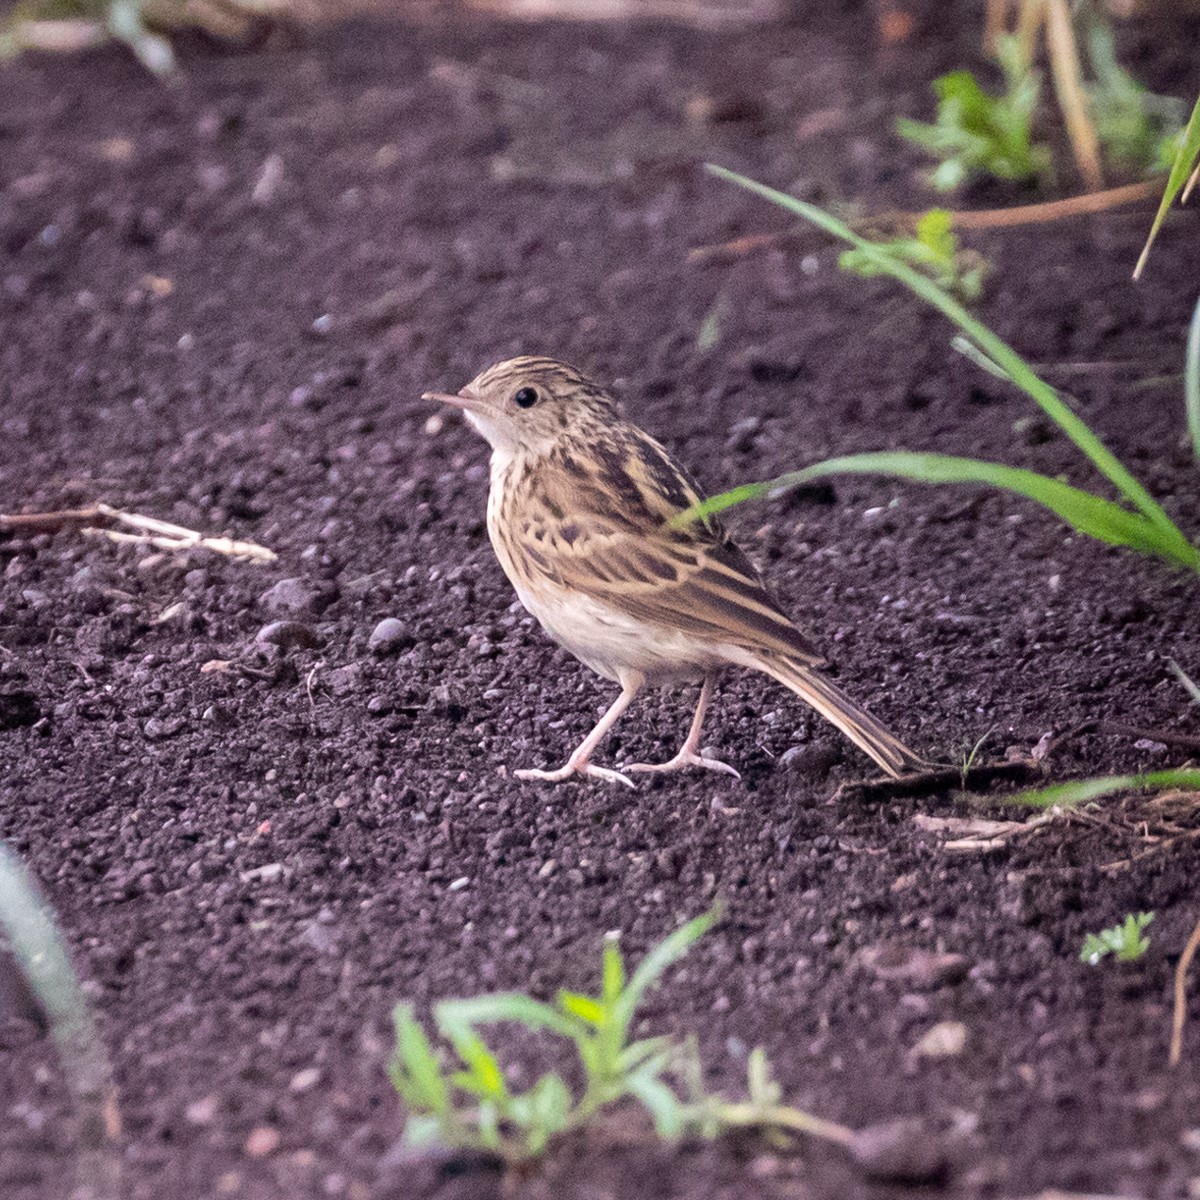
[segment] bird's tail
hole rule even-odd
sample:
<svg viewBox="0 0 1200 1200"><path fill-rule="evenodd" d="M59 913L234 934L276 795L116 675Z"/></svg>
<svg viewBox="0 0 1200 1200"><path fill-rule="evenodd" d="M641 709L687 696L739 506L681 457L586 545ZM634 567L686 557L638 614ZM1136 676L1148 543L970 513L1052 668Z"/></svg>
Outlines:
<svg viewBox="0 0 1200 1200"><path fill-rule="evenodd" d="M927 764L874 717L843 693L827 678L810 666L788 658L763 655L755 665L798 694L875 761L891 777L923 769Z"/></svg>

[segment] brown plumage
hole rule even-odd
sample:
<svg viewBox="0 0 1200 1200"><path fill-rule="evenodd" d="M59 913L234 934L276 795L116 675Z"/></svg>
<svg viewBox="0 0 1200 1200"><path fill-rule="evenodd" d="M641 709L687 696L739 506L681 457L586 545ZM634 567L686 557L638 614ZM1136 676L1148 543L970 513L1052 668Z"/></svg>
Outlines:
<svg viewBox="0 0 1200 1200"><path fill-rule="evenodd" d="M704 683L691 730L680 752L666 764L629 764L624 771L671 770L694 764L737 775L729 765L699 755L699 737L714 678L725 667L740 666L763 671L800 695L893 776L919 767L922 760L818 671L824 660L767 593L755 569L718 521L710 517L674 526L671 520L703 499L693 480L656 440L621 418L610 395L575 369L545 357L521 357L490 367L456 395L429 393L425 396L464 408L468 420L493 446L487 526L496 555L523 603L549 633L594 671L621 684L622 694L563 767L555 771L518 770L517 777L557 780L579 773L630 783L625 775L593 765L590 755L643 685L699 680Z"/></svg>

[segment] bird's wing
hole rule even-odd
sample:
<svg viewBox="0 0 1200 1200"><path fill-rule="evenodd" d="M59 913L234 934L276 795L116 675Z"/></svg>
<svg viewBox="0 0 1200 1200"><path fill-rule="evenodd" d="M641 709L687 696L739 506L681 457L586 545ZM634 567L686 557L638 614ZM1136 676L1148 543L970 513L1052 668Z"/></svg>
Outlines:
<svg viewBox="0 0 1200 1200"><path fill-rule="evenodd" d="M641 621L712 640L783 655L814 666L823 665L823 658L766 592L754 567L721 526L710 518L672 528L669 520L702 499L694 483L658 443L638 431L635 444L624 438L607 446L591 446L589 468L570 477L556 469L541 494L530 536L523 537L525 570L568 589L588 594Z"/></svg>

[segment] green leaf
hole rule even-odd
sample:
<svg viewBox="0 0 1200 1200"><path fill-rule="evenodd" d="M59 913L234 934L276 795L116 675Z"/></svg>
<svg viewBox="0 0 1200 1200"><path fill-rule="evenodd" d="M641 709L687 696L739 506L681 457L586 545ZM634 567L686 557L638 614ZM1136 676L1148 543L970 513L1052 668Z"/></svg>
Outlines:
<svg viewBox="0 0 1200 1200"><path fill-rule="evenodd" d="M1136 775L1110 776L1064 783L1018 793L1004 799L1004 803L1043 809L1057 807L1069 809L1118 792L1154 788L1200 789L1200 768L1178 768Z"/></svg>
<svg viewBox="0 0 1200 1200"><path fill-rule="evenodd" d="M1005 180L1035 179L1050 174L1049 148L1032 142L1032 123L1040 95L1040 76L1031 70L1013 37L998 42L998 54L1005 78L1005 92L995 96L983 90L971 72L959 69L937 78L932 85L938 100L935 122L930 124L900 118L895 125L899 134L941 160L930 180L939 191L953 190L974 174L986 173Z"/></svg>
<svg viewBox="0 0 1200 1200"><path fill-rule="evenodd" d="M411 1114L405 1117L401 1144L410 1148L429 1148L445 1145L443 1123L438 1117L426 1114Z"/></svg>
<svg viewBox="0 0 1200 1200"><path fill-rule="evenodd" d="M637 1041L624 1047L617 1060L617 1069L622 1073L628 1073L638 1068L649 1059L674 1045L673 1039L668 1035L660 1035Z"/></svg>
<svg viewBox="0 0 1200 1200"><path fill-rule="evenodd" d="M1140 278L1151 249L1169 209L1179 195L1200 159L1200 99L1197 100L1185 129L1183 137L1175 156L1161 200L1145 244L1134 270L1133 279Z"/></svg>
<svg viewBox="0 0 1200 1200"><path fill-rule="evenodd" d="M896 451L868 453L834 458L762 483L746 485L706 500L673 520L677 522L713 514L744 500L768 496L830 476L849 474L879 474L932 484L983 484L1028 497L1049 509L1075 529L1105 543L1150 553L1200 571L1200 550L1187 542L1165 537L1162 530L1139 514L1053 478L1024 469L948 455Z"/></svg>
<svg viewBox="0 0 1200 1200"><path fill-rule="evenodd" d="M626 973L624 960L617 938L609 936L605 941L602 954L602 995L605 1005L610 1008L616 1001L625 985Z"/></svg>
<svg viewBox="0 0 1200 1200"><path fill-rule="evenodd" d="M456 1051L469 1069L465 1072L458 1072L454 1077L457 1084L482 1098L489 1098L501 1105L509 1099L508 1089L501 1069L494 1055L483 1040L473 1031L459 1028L447 1031Z"/></svg>
<svg viewBox="0 0 1200 1200"><path fill-rule="evenodd" d="M1112 953L1119 961L1133 961L1141 957L1149 948L1150 939L1142 936L1143 931L1155 918L1153 911L1135 914L1128 914L1121 925L1105 929L1098 934L1089 934L1085 937L1079 959L1094 966L1103 958Z"/></svg>
<svg viewBox="0 0 1200 1200"><path fill-rule="evenodd" d="M685 1121L685 1111L678 1098L669 1086L654 1074L638 1072L628 1080L627 1093L637 1099L650 1113L659 1136L668 1139L675 1139L683 1132Z"/></svg>
<svg viewBox="0 0 1200 1200"><path fill-rule="evenodd" d="M1185 412L1192 443L1193 455L1200 463L1200 299L1198 299L1190 323L1185 355Z"/></svg>
<svg viewBox="0 0 1200 1200"><path fill-rule="evenodd" d="M593 998L585 995L562 990L558 994L557 999L559 1007L564 1011L594 1026L600 1025L605 1019L607 1012L603 1005Z"/></svg>
<svg viewBox="0 0 1200 1200"><path fill-rule="evenodd" d="M463 1029L479 1024L513 1021L532 1031L547 1029L572 1039L577 1031L571 1019L552 1007L521 993L505 992L463 999L444 1000L434 1006L434 1016L439 1030L451 1037L451 1029Z"/></svg>
<svg viewBox="0 0 1200 1200"><path fill-rule="evenodd" d="M438 1059L421 1025L417 1022L409 1005L397 1004L392 1012L397 1046L389 1069L393 1085L409 1107L434 1113L443 1113L449 1105L449 1095Z"/></svg>
<svg viewBox="0 0 1200 1200"><path fill-rule="evenodd" d="M614 1007L614 1026L621 1031L622 1041L636 1010L647 989L702 936L720 917L720 906L717 902L705 913L686 923L654 947L639 964Z"/></svg>
<svg viewBox="0 0 1200 1200"><path fill-rule="evenodd" d="M781 1097L781 1090L778 1084L773 1080L765 1050L761 1047L756 1047L751 1052L748 1059L748 1094L751 1103L762 1108L769 1108L779 1104Z"/></svg>

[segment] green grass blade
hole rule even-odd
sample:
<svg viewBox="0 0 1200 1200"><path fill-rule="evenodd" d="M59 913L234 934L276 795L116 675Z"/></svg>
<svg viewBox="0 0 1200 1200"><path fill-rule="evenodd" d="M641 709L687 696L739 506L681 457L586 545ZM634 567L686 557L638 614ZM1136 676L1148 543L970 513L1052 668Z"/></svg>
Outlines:
<svg viewBox="0 0 1200 1200"><path fill-rule="evenodd" d="M935 283L852 231L849 227L820 208L712 163L705 167L711 173L757 195L813 223L826 232L858 248L885 273L898 280L957 325L1022 390L1034 400L1115 487L1146 519L1186 544L1186 540L1159 505L1082 420L1071 411L1050 386L1040 379L1024 359Z"/></svg>
<svg viewBox="0 0 1200 1200"><path fill-rule="evenodd" d="M427 1036L408 1005L398 1003L393 1010L396 1045L389 1073L394 1087L409 1106L437 1114L445 1112L449 1105L449 1093L436 1055Z"/></svg>
<svg viewBox="0 0 1200 1200"><path fill-rule="evenodd" d="M614 1005L625 985L626 975L624 959L618 943L615 937L609 936L605 941L602 954L602 982L601 997L605 1007L610 1008Z"/></svg>
<svg viewBox="0 0 1200 1200"><path fill-rule="evenodd" d="M571 1019L550 1006L521 993L498 993L475 997L441 1001L433 1007L437 1026L447 1037L478 1024L512 1021L520 1024L531 1030L546 1029L572 1039L578 1030Z"/></svg>
<svg viewBox="0 0 1200 1200"><path fill-rule="evenodd" d="M1178 768L1136 775L1112 776L1073 781L1024 792L1005 798L1004 803L1043 809L1052 807L1071 808L1118 792L1151 788L1179 788L1193 790L1200 789L1200 769Z"/></svg>
<svg viewBox="0 0 1200 1200"><path fill-rule="evenodd" d="M498 1061L481 1037L471 1030L456 1028L448 1034L452 1041L456 1051L469 1070L454 1075L455 1082L466 1090L502 1106L506 1104L509 1098L507 1085Z"/></svg>
<svg viewBox="0 0 1200 1200"><path fill-rule="evenodd" d="M90 1142L115 1137L119 1121L111 1066L57 924L47 903L21 861L0 843L0 929L46 1019L67 1083ZM104 1176L112 1175L113 1163L101 1167Z"/></svg>
<svg viewBox="0 0 1200 1200"><path fill-rule="evenodd" d="M1151 249L1167 213L1187 181L1200 158L1200 99L1197 99L1187 125L1173 164L1157 211L1145 244L1135 267L1133 279L1140 278Z"/></svg>
<svg viewBox="0 0 1200 1200"><path fill-rule="evenodd" d="M1189 677L1174 659L1168 658L1168 663L1172 671L1180 681L1191 698L1196 703L1200 703L1200 686Z"/></svg>
<svg viewBox="0 0 1200 1200"><path fill-rule="evenodd" d="M627 1091L643 1105L652 1117L657 1134L662 1138L672 1141L683 1133L685 1112L678 1098L669 1086L653 1072L642 1074L635 1074L628 1082Z"/></svg>
<svg viewBox="0 0 1200 1200"><path fill-rule="evenodd" d="M933 484L952 483L983 484L1022 495L1046 507L1078 531L1106 543L1150 553L1194 570L1200 570L1200 550L1191 544L1172 526L1174 537L1138 513L1053 478L1024 469L955 456L897 451L868 453L834 458L762 483L744 485L709 499L673 519L677 523L718 512L744 500L763 497L825 477L844 474L880 474Z"/></svg>
<svg viewBox="0 0 1200 1200"><path fill-rule="evenodd" d="M1191 437L1194 457L1200 462L1200 299L1198 299L1190 324L1185 357L1185 404L1186 418Z"/></svg>
<svg viewBox="0 0 1200 1200"><path fill-rule="evenodd" d="M622 1042L636 1009L648 988L702 936L720 917L719 902L706 912L683 925L654 947L638 965L614 1007L614 1026L620 1033Z"/></svg>
<svg viewBox="0 0 1200 1200"><path fill-rule="evenodd" d="M592 1026L599 1026L604 1020L607 1013L605 1006L595 999L582 994L560 990L557 997L558 1005L562 1010Z"/></svg>

